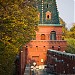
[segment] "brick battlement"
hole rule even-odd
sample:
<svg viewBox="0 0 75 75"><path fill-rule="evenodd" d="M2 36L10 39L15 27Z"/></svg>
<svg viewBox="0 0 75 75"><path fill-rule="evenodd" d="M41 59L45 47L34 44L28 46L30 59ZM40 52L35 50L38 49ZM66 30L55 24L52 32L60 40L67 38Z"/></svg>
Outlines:
<svg viewBox="0 0 75 75"><path fill-rule="evenodd" d="M31 40L27 45L29 48L33 48L34 46L34 48L39 47L37 48L43 47L41 48L42 50L45 46L46 49L51 49L53 45L54 47L54 49L58 50L59 45L60 46L62 51L64 51L64 48L66 48L66 44L67 44L65 40Z"/></svg>

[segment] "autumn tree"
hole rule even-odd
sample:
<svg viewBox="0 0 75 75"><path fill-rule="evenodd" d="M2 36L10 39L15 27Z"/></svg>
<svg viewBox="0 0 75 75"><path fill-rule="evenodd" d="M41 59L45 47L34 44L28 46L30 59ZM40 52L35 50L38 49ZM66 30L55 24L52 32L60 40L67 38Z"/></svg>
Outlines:
<svg viewBox="0 0 75 75"><path fill-rule="evenodd" d="M73 26L71 28L67 33L67 38L66 36L67 43L67 47L66 52L72 53L75 54L75 23L73 23Z"/></svg>
<svg viewBox="0 0 75 75"><path fill-rule="evenodd" d="M34 0L30 1L32 0L28 0L22 1L24 0L0 0L0 75L11 75L13 74L12 69L13 71L13 65L15 58L16 54L18 54L18 51L21 46L28 42L33 38L35 38L35 30L36 30L35 28L38 24L37 11L35 7L33 7L34 3Z"/></svg>
<svg viewBox="0 0 75 75"><path fill-rule="evenodd" d="M75 39L71 38L66 39L67 41L67 45L66 52L75 54Z"/></svg>
<svg viewBox="0 0 75 75"><path fill-rule="evenodd" d="M62 26L63 35L63 39L65 37L66 38L68 30L67 29L65 21L61 18L59 16L60 23L63 27Z"/></svg>
<svg viewBox="0 0 75 75"><path fill-rule="evenodd" d="M75 39L75 23L73 23L73 25L70 30L70 34L71 32L70 37Z"/></svg>

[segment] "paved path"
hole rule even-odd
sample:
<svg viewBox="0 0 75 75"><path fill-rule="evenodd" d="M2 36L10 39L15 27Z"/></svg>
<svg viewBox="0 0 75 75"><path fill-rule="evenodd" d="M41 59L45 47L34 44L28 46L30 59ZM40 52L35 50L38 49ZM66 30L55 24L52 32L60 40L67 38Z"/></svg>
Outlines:
<svg viewBox="0 0 75 75"><path fill-rule="evenodd" d="M31 69L31 75L55 75L53 74L48 73L47 74L46 69L42 68L44 69L38 69L34 67L35 68Z"/></svg>
<svg viewBox="0 0 75 75"><path fill-rule="evenodd" d="M30 75L31 69L30 71L30 66L28 65L26 65L25 71L24 75Z"/></svg>
<svg viewBox="0 0 75 75"><path fill-rule="evenodd" d="M53 74L47 73L45 69L39 69L33 68L35 69L31 70L29 65L27 65L25 69L25 71L24 75L55 75Z"/></svg>
<svg viewBox="0 0 75 75"><path fill-rule="evenodd" d="M47 73L47 72L41 69L42 70L35 70L31 71L31 75L55 75L53 74Z"/></svg>

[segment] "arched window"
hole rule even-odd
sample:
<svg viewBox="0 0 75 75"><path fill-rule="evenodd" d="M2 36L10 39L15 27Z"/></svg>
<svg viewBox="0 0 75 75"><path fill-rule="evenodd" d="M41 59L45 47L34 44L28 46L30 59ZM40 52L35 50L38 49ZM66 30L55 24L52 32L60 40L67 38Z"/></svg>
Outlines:
<svg viewBox="0 0 75 75"><path fill-rule="evenodd" d="M47 15L47 19L49 19L49 15Z"/></svg>
<svg viewBox="0 0 75 75"><path fill-rule="evenodd" d="M51 13L52 12L48 11L46 13L46 20L52 19L51 18Z"/></svg>
<svg viewBox="0 0 75 75"><path fill-rule="evenodd" d="M45 40L45 34L41 34L41 40Z"/></svg>
<svg viewBox="0 0 75 75"><path fill-rule="evenodd" d="M50 40L56 40L56 32L55 31L51 31L50 36Z"/></svg>
<svg viewBox="0 0 75 75"><path fill-rule="evenodd" d="M47 7L48 9L48 5L47 3Z"/></svg>

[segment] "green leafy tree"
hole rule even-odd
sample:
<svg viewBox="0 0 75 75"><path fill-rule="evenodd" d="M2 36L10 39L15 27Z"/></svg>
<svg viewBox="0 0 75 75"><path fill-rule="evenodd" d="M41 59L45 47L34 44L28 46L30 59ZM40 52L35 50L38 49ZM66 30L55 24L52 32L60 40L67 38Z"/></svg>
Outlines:
<svg viewBox="0 0 75 75"><path fill-rule="evenodd" d="M71 29L70 30L70 37L75 39L75 23L73 23L73 25Z"/></svg>
<svg viewBox="0 0 75 75"><path fill-rule="evenodd" d="M62 39L66 38L68 31L66 27L66 25L65 21L61 18L59 16L60 23L63 27L62 26L63 34Z"/></svg>
<svg viewBox="0 0 75 75"><path fill-rule="evenodd" d="M33 7L34 3L34 0L33 1L29 0L31 1L27 0L23 1L24 0L0 0L0 75L11 75L13 74L12 69L13 71L13 64L15 59L16 53L17 55L19 51L18 51L21 46L22 46L28 42L33 38L35 38L35 33L36 27L38 24L37 11L35 7Z"/></svg>
<svg viewBox="0 0 75 75"><path fill-rule="evenodd" d="M71 28L69 32L68 30L68 33L66 34L68 34L66 38L67 42L67 46L68 44L66 51L66 52L73 53L75 54L75 24L74 22L72 27Z"/></svg>
<svg viewBox="0 0 75 75"><path fill-rule="evenodd" d="M66 52L75 54L75 39L71 38L66 39L67 41L67 47Z"/></svg>

